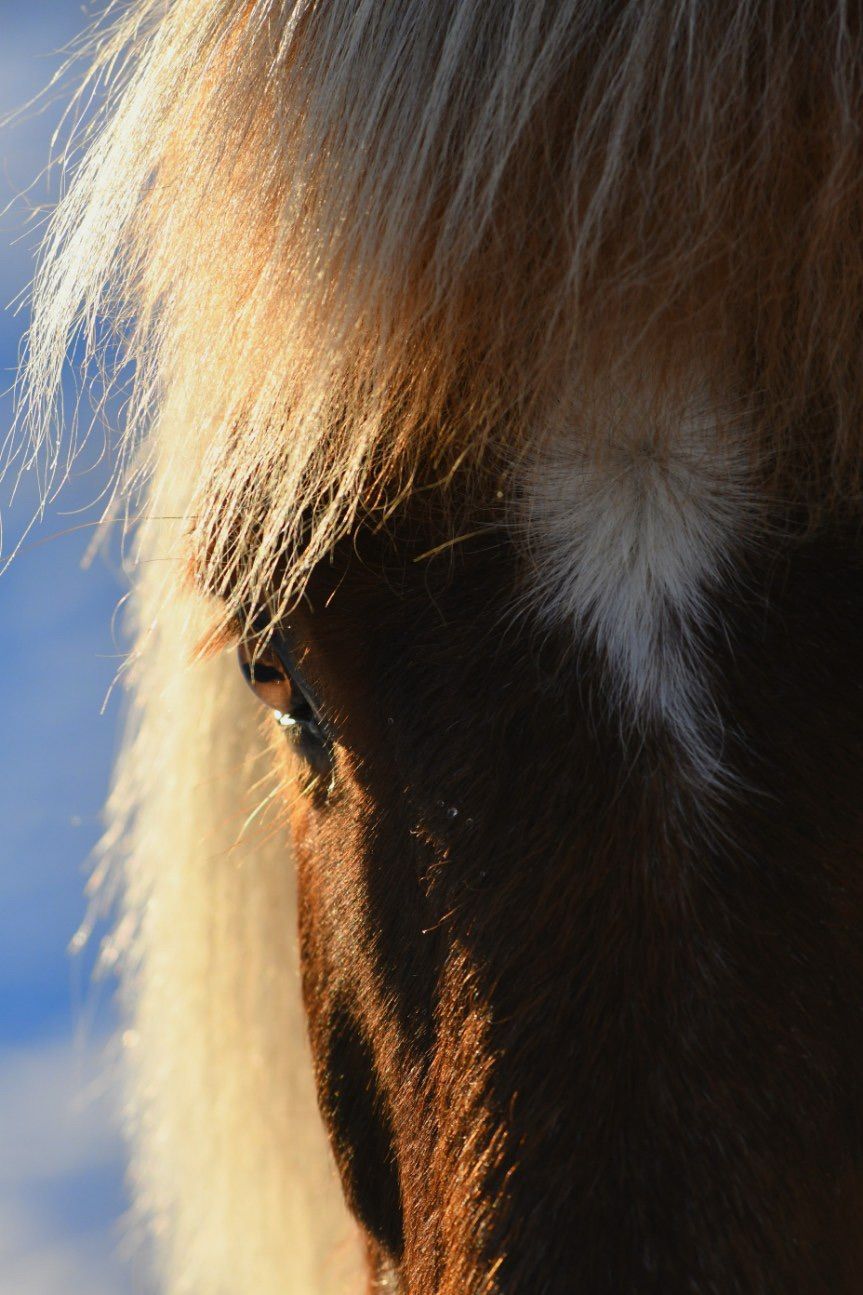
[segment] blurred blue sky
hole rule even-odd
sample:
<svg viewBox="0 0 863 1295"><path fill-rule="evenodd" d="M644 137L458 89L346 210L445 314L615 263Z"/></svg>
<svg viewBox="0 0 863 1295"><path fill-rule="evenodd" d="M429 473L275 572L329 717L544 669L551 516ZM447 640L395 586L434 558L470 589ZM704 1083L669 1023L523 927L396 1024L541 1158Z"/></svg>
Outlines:
<svg viewBox="0 0 863 1295"><path fill-rule="evenodd" d="M67 945L86 912L83 891L87 860L96 840L117 735L117 697L104 705L121 656L111 619L124 588L108 557L82 567L107 470L94 442L0 580L0 817L0 1229L0 1295L114 1295L140 1288L117 1254L122 1238L123 1193L120 1145L110 1115L116 1104L104 1049L111 1023L110 986L95 991L90 984L91 955L70 959ZM11 384L28 315L12 308L31 277L41 221L57 191L57 175L39 178L49 156L50 137L66 99L55 95L0 130L0 443L12 421ZM32 99L62 62L60 49L88 24L94 9L78 0L0 0L0 120ZM11 501L9 478L0 487L4 555L26 528L40 503L37 481L25 477Z"/></svg>

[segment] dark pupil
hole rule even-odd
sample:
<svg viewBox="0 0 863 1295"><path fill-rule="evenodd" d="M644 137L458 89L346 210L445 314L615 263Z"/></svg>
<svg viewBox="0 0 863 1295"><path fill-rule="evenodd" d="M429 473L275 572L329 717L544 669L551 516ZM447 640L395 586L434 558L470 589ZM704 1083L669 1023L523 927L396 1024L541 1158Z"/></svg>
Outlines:
<svg viewBox="0 0 863 1295"><path fill-rule="evenodd" d="M262 659L254 661L241 661L241 669L247 682L253 688L257 685L276 684L287 680L287 674L281 666L269 664Z"/></svg>

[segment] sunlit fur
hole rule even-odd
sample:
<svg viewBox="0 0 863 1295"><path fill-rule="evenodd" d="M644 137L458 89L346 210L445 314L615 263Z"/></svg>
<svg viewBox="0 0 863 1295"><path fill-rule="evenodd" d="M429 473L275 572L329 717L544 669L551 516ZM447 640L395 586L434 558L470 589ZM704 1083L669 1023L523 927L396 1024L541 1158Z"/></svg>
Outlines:
<svg viewBox="0 0 863 1295"><path fill-rule="evenodd" d="M263 817L242 828L260 795L262 739L239 706L223 659L189 665L203 614L187 584L190 556L200 583L226 596L225 615L254 608L279 580L274 615L299 593L306 573L363 510L390 507L416 473L518 461L551 410L647 363L658 391L698 389L719 406L731 389L748 392L748 449L773 494L794 493L805 507L854 493L863 405L863 179L858 162L863 46L857 13L841 1L753 0L707 6L695 0L415 0L144 0L117 7L96 39L95 72L113 87L52 226L36 287L27 414L38 436L47 434L65 351L79 329L94 348L111 320L121 360L135 363L123 491L143 483L147 523L140 528L130 733L112 802L108 852L118 863L124 912L117 938L132 1018L134 1173L143 1210L158 1219L171 1292L318 1292L317 1250L293 1191L315 1181L303 1143L310 1122L291 1119L293 1084L310 1101L296 1040L288 866Z"/></svg>
<svg viewBox="0 0 863 1295"><path fill-rule="evenodd" d="M170 527L162 523L142 531L135 617L140 646L131 667L132 702L125 749L108 808L110 824L94 888L121 886L123 914L106 951L110 961L119 960L128 1025L123 1035L132 1182L138 1223L156 1236L160 1288L170 1292L326 1295L357 1288L358 1242L343 1205L317 1111L298 984L295 883L271 751L232 659L222 655L188 668L212 613L175 591L158 558L171 543Z"/></svg>

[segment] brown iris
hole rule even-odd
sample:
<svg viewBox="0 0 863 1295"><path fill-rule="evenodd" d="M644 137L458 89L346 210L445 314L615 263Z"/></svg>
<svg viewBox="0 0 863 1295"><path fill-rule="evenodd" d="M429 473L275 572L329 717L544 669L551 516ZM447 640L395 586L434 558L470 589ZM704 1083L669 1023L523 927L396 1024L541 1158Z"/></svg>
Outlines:
<svg viewBox="0 0 863 1295"><path fill-rule="evenodd" d="M245 679L259 700L274 712L274 717L298 753L320 774L331 773L332 743L319 716L319 711L310 699L309 690L301 680L298 669L287 664L291 658L287 645L281 651L276 640L264 646L253 640L241 643L238 649L239 664Z"/></svg>
<svg viewBox="0 0 863 1295"><path fill-rule="evenodd" d="M279 655L271 645L265 648L243 642L238 649L238 659L243 676L258 698L266 705L277 712L290 715L298 697L303 700Z"/></svg>

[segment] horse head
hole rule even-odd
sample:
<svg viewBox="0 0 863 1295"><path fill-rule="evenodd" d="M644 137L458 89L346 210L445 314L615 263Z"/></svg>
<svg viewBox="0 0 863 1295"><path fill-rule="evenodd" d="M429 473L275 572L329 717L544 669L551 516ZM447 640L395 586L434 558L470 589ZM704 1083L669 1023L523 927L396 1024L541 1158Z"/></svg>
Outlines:
<svg viewBox="0 0 863 1295"><path fill-rule="evenodd" d="M362 0L138 0L97 38L115 88L53 225L37 289L31 355L31 411L43 422L69 333L113 316L122 357L136 366L121 494L141 490L131 728L110 812L125 907L117 938L127 991L136 1191L143 1212L159 1225L168 1290L274 1295L336 1288L353 1226L374 1288L419 1295L851 1293L861 1284L861 1115L863 608L859 491L863 387L863 192L859 164L863 34L846 4L433 0L373 5ZM353 1225L333 1206L310 1075ZM304 1015L294 992L295 921Z"/></svg>

